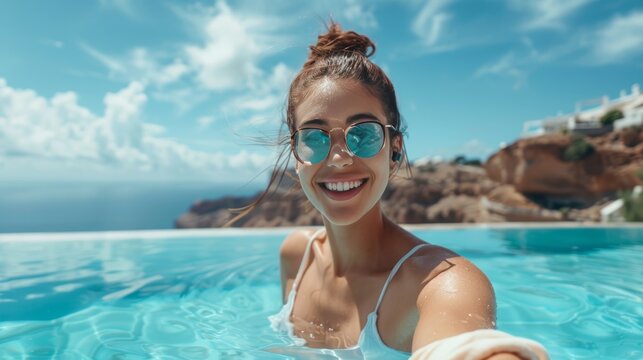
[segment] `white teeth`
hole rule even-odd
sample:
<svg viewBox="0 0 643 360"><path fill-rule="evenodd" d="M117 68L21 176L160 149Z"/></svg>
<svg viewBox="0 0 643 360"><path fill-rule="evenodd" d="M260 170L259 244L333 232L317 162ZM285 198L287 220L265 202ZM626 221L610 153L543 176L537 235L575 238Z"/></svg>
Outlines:
<svg viewBox="0 0 643 360"><path fill-rule="evenodd" d="M359 181L346 182L330 183L324 183L324 185L328 190L337 191L347 191L347 190L361 186L363 182L363 180L359 180Z"/></svg>

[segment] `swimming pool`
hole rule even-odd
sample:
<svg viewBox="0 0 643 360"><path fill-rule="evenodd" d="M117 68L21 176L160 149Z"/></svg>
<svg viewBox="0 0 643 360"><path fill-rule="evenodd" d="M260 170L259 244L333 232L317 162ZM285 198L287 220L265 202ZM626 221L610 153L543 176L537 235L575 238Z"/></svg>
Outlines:
<svg viewBox="0 0 643 360"><path fill-rule="evenodd" d="M279 359L286 358L264 349L287 346L288 342L271 330L266 316L278 311L281 305L279 277L278 248L288 229L268 230L226 230L56 234L0 234L0 359L24 358L35 359ZM495 287L498 306L497 329L538 340L547 347L553 359L643 359L643 227L476 228L409 228L418 236L426 241L448 247L469 258L488 275Z"/></svg>

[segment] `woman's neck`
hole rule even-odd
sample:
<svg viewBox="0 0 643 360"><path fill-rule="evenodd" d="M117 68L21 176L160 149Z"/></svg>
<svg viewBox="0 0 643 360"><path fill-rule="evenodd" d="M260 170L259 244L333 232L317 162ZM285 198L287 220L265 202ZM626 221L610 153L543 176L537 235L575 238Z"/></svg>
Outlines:
<svg viewBox="0 0 643 360"><path fill-rule="evenodd" d="M324 218L324 222L332 255L332 269L335 277L344 277L350 274L367 274L389 270L386 256L388 248L392 224L381 212L379 201L374 207L355 223L348 225L335 225Z"/></svg>

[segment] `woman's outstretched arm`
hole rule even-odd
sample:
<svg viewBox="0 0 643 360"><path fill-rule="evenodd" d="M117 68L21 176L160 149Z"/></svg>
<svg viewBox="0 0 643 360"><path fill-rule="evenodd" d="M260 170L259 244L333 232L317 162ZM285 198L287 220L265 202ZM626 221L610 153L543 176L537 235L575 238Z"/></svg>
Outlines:
<svg viewBox="0 0 643 360"><path fill-rule="evenodd" d="M413 352L436 341L480 329L495 329L496 321L496 306L494 290L486 275L470 262L461 256L448 259L452 266L426 282L417 299L419 318L414 334L412 348ZM510 352L492 354L487 360L519 360L523 358Z"/></svg>

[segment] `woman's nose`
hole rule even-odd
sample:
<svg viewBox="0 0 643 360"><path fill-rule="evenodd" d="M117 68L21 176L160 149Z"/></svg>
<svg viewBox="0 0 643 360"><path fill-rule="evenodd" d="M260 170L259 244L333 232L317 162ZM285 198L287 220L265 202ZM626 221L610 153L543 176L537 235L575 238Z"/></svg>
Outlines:
<svg viewBox="0 0 643 360"><path fill-rule="evenodd" d="M350 153L346 148L344 132L342 131L336 131L334 137L331 131L331 147L330 152L328 158L328 166L342 167L346 166L351 165L353 161Z"/></svg>

